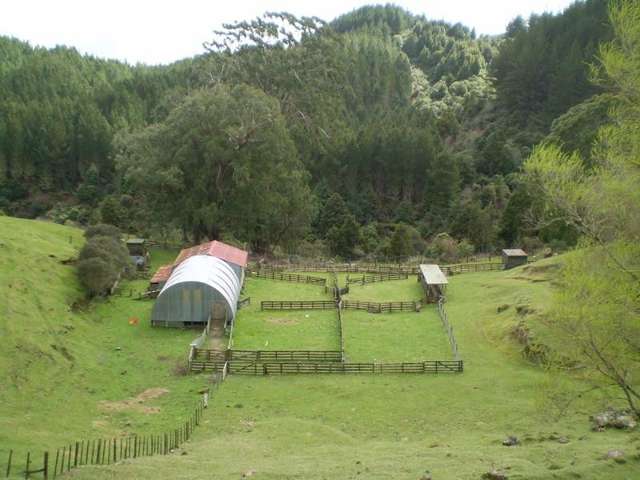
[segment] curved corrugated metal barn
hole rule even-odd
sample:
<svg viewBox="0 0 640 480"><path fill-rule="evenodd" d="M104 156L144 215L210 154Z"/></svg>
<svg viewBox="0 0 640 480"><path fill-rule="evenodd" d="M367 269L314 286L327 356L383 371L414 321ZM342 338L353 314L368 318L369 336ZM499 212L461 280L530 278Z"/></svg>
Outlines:
<svg viewBox="0 0 640 480"><path fill-rule="evenodd" d="M195 255L186 259L175 268L158 296L153 309L151 319L153 325L175 327L198 325L206 323L210 314L214 320L223 321L228 324L234 319L242 285L242 280L228 263L218 258L206 255Z"/></svg>

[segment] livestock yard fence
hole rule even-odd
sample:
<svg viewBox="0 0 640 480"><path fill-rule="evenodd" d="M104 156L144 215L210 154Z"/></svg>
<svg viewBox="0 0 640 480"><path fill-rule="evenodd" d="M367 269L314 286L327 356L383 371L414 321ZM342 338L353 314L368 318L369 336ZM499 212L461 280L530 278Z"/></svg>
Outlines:
<svg viewBox="0 0 640 480"><path fill-rule="evenodd" d="M329 310L338 308L335 300L312 300L304 301L306 300L296 301L272 301L268 300L261 302L261 310Z"/></svg>
<svg viewBox="0 0 640 480"><path fill-rule="evenodd" d="M439 266L446 275L451 275L463 273L504 270L504 266L502 262L483 262L485 263L477 262L472 263L468 263L445 265Z"/></svg>
<svg viewBox="0 0 640 480"><path fill-rule="evenodd" d="M463 371L463 361L424 361L422 362L388 363L384 364L378 363L343 363L321 362L312 363L296 362L261 363L255 362L230 362L229 367L229 373L241 375L276 375L299 374L418 374L460 373Z"/></svg>
<svg viewBox="0 0 640 480"><path fill-rule="evenodd" d="M418 362L388 363L351 363L343 361L343 351L261 351L237 350L221 351L198 349L191 364L191 372L221 372L224 368L227 374L260 375L308 374L361 373L379 374L388 373L429 373L433 374L444 373L461 373L463 369L463 362L457 359L448 361L434 360Z"/></svg>
<svg viewBox="0 0 640 480"><path fill-rule="evenodd" d="M205 410L208 406L209 391L207 391L186 420L174 429L157 434L134 435L87 440L75 441L55 450L48 450L34 456L30 451L19 453L10 449L3 472L7 478L11 476L20 476L26 478L41 478L46 479L55 478L79 467L90 465L103 465L114 464L122 460L159 455L167 455L190 439L196 427L200 425ZM224 366L216 375L215 388L219 387L225 376Z"/></svg>
<svg viewBox="0 0 640 480"><path fill-rule="evenodd" d="M363 285L367 284L393 280L405 280L409 277L407 273L381 273L379 274L375 274L363 275L360 277L353 277L347 276L346 280L347 284L358 284Z"/></svg>
<svg viewBox="0 0 640 480"><path fill-rule="evenodd" d="M448 337L454 359L457 360L459 359L458 348L457 342L455 338L453 329L449 323L447 314L444 307L446 300L444 296L440 296L437 305L438 313Z"/></svg>
<svg viewBox="0 0 640 480"><path fill-rule="evenodd" d="M372 313L382 313L405 312L419 312L423 306L422 301L394 302L374 302L364 301L342 300L342 309L363 310Z"/></svg>
<svg viewBox="0 0 640 480"><path fill-rule="evenodd" d="M291 273L281 273L277 271L264 270L248 270L248 276L260 278L285 281L297 283L314 284L324 286L326 285L326 280L325 278L302 275Z"/></svg>

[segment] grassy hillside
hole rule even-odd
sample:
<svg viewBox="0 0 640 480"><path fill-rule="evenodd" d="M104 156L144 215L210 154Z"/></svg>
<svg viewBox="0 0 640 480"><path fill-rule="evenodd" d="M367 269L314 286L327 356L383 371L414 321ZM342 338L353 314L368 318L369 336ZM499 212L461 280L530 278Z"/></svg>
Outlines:
<svg viewBox="0 0 640 480"><path fill-rule="evenodd" d="M351 478L417 480L428 470L436 480L476 479L493 467L504 469L510 479L635 479L639 470L640 434L615 431L595 433L589 429L588 415L603 407L593 393L576 400L569 411L558 417L546 401L548 373L522 358L522 346L510 334L523 317L516 307L527 304L530 311L543 312L551 298L551 284L542 273L521 268L511 271L461 275L451 278L447 306L465 362L465 373L457 376L371 376L229 377L211 404L203 427L197 430L194 439L173 455L128 461L115 466L81 468L73 476L82 479L136 478L141 479L236 479L245 476L266 479L347 479ZM374 315L365 320L346 314L345 329L354 327L349 322L367 321L369 325L346 339L347 356L352 348L363 353L375 347L387 355L410 348L413 340L386 326L394 320L392 315ZM429 308L422 313L397 316L399 330L419 331L419 325L436 320ZM620 449L626 452L626 463L620 464L603 458L610 449ZM402 283L363 287L362 294L399 288ZM516 447L501 446L506 435L517 435L523 444ZM423 330L433 336L444 335L441 331ZM295 286L291 284L288 298L294 298ZM243 330L243 322L238 323L237 332ZM569 443L557 441L565 436ZM304 323L303 312L297 318Z"/></svg>
<svg viewBox="0 0 640 480"><path fill-rule="evenodd" d="M42 222L0 217L0 374L2 381L0 392L0 465L4 464L9 449L13 449L18 462L23 462L27 449L37 452L62 446L72 441L137 432L162 431L179 423L199 398L196 392L206 385L206 379L187 376L177 367L183 367L189 342L197 335L194 331L153 329L148 325L151 302L134 300L128 296L130 290L143 290L146 284L144 280L123 283L121 292L126 295L95 302L83 311L74 312L70 306L83 297L73 266L61 262L75 257L83 242L82 232L78 229ZM176 253L153 251L151 260L160 264ZM129 325L132 318L139 318L138 325Z"/></svg>

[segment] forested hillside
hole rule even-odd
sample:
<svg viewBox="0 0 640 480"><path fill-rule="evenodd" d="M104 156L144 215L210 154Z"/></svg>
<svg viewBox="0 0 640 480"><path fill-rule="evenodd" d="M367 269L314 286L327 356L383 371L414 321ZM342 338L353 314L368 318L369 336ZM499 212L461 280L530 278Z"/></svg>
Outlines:
<svg viewBox="0 0 640 480"><path fill-rule="evenodd" d="M589 77L599 44L612 36L605 0L591 0L574 4L562 14L514 19L501 37L478 36L466 26L430 20L394 6L362 7L329 23L280 13L231 25L216 33L201 56L165 66L130 65L81 55L71 47L35 48L17 39L0 37L0 209L7 214L25 217L47 216L58 222L113 223L126 230L158 238L220 238L249 244L254 250L352 257L396 258L419 254L462 255L477 251L492 251L503 245L543 246L543 242L558 249L576 242L576 230L565 224L540 227L528 221L527 213L538 209L535 197L517 172L535 144L549 138L569 151L588 153L599 126L606 122L611 100Z"/></svg>

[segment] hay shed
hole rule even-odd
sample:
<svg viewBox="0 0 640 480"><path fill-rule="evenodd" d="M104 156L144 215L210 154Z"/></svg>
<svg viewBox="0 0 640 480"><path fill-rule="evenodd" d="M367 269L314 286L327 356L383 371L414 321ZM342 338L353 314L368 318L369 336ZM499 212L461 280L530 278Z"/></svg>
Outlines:
<svg viewBox="0 0 640 480"><path fill-rule="evenodd" d="M527 264L528 260L528 254L521 249L503 249L502 252L502 258L504 269L509 269L514 268L518 266Z"/></svg>
<svg viewBox="0 0 640 480"><path fill-rule="evenodd" d="M434 264L421 264L419 270L420 268L419 280L421 281L426 297L428 303L435 303L444 294L444 290L448 282L447 278L438 265Z"/></svg>
<svg viewBox="0 0 640 480"><path fill-rule="evenodd" d="M235 317L242 284L242 280L230 265L222 259L208 255L191 255L174 268L159 294L154 305L151 318L152 325L170 327L200 327L206 324L210 316L214 322L228 324L232 323Z"/></svg>

